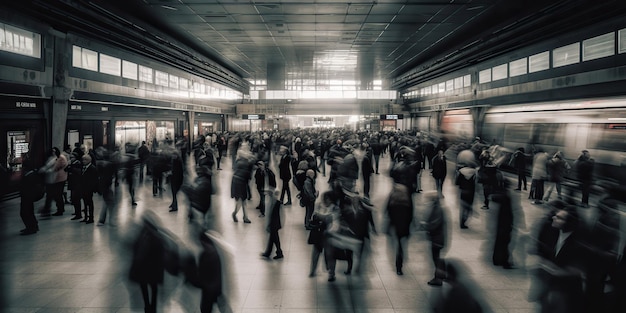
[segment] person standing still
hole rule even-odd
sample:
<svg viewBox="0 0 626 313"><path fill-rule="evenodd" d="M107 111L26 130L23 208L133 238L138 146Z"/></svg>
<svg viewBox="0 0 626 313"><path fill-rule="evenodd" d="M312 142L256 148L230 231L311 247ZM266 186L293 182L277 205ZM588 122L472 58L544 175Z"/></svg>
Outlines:
<svg viewBox="0 0 626 313"><path fill-rule="evenodd" d="M589 207L589 196L591 188L593 177L593 172L595 163L594 159L592 159L588 150L583 150L582 153L576 161L575 165L577 172L577 176L580 182L581 194L582 192L581 206L585 207Z"/></svg>
<svg viewBox="0 0 626 313"><path fill-rule="evenodd" d="M140 161L139 182L142 183L144 178L144 169L148 160L150 156L150 152L144 140L141 145L138 149L138 156Z"/></svg>

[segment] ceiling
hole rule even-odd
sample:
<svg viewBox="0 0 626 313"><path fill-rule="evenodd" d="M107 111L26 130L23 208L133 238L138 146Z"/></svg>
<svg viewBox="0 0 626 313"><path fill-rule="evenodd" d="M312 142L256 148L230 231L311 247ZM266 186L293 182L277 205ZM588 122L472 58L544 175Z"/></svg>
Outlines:
<svg viewBox="0 0 626 313"><path fill-rule="evenodd" d="M307 1L297 0L23 0L2 2L32 17L41 19L61 31L73 32L108 42L176 66L192 69L207 78L246 91L247 83L241 80L268 80L268 89L275 89L271 82L281 83L288 78L353 80L366 82L384 80L383 88L400 89L416 83L415 78L405 79L404 83L392 82L400 77L413 77L415 71L430 71L431 78L467 65L539 40L553 38L560 33L623 11L624 0L321 0ZM419 79L430 79L426 74Z"/></svg>
<svg viewBox="0 0 626 313"><path fill-rule="evenodd" d="M381 0L377 1L353 0L328 0L306 1L294 0L254 1L232 0L128 0L122 2L108 1L102 5L164 33L211 58L244 78L259 80L266 80L268 71L282 70L283 63L285 73L306 73L318 78L343 79L384 79L397 76L420 63L446 53L456 47L472 42L484 32L519 18L540 6L545 6L551 1L445 0Z"/></svg>

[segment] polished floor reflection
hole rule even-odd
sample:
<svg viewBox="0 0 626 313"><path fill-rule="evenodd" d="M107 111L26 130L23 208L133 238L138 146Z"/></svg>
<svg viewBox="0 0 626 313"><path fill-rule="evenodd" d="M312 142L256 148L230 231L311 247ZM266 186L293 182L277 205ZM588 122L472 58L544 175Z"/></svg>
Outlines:
<svg viewBox="0 0 626 313"><path fill-rule="evenodd" d="M370 254L361 275L344 275L345 261L338 261L337 280L329 283L320 261L316 277L308 277L312 247L306 243L308 234L303 225L304 209L295 204L284 207L286 220L280 234L285 258L280 260L264 260L259 255L265 247L267 236L263 221L255 209L259 198L253 185L253 199L247 205L252 224L234 223L230 217L235 201L229 197L232 172L227 164L216 175L220 187L214 208L217 215L217 229L235 250L229 269L233 273L227 287L233 296L231 304L235 312L273 313L350 312L395 313L406 312L430 312L430 302L434 293L441 292L442 288L427 285L433 274L429 244L424 233L417 231L411 236L403 276L396 275L394 259L390 257L386 234L372 235ZM168 189L161 197L153 197L150 179L138 186L136 207L132 208L124 183L117 187L119 202L115 227L108 222L103 226L70 221L72 209L67 205L65 215L39 221L40 231L34 235L20 236L19 231L23 226L19 217L19 198L1 203L0 274L2 278L2 312L143 312L143 306L138 286L127 281L130 256L127 249L128 233L132 220L145 210L154 210L167 228L185 241L193 241L187 218L186 204L177 212L168 212L171 195ZM493 210L480 210L483 194L477 194L475 203L476 213L469 222L469 229L461 230L458 226L458 193L449 174L444 184L444 203L451 235L445 256L463 260L470 269L472 276L481 289L480 293L494 312L536 312L536 304L526 301L530 282L524 267L525 257L524 240L519 240L514 251L515 269L508 270L492 265L484 247L489 244L489 231ZM199 312L199 290L187 286L177 277L166 274L165 283L159 288L158 312ZM373 176L371 198L377 208L376 221L380 226L382 214L391 186L389 176L382 174ZM518 226L527 232L546 209L528 203L527 194L513 191L523 207L524 220L518 219ZM423 190L434 190L434 182L426 170L422 178ZM327 189L326 177L319 176L316 186L322 191ZM100 197L96 196L96 216L103 205ZM389 168L389 157L381 159L381 167ZM416 202L420 204L421 194L416 194ZM180 195L181 204L187 200ZM41 200L35 208L43 206ZM422 211L418 204L418 217Z"/></svg>

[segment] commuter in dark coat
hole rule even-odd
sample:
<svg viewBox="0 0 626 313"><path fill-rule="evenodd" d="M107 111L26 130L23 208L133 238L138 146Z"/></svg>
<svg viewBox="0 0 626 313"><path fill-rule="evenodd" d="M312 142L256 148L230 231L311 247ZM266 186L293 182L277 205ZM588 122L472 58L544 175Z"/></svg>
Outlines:
<svg viewBox="0 0 626 313"><path fill-rule="evenodd" d="M365 197L369 198L370 196L370 189L371 177L374 172L372 165L371 157L369 157L367 153L363 155L361 162L361 172L363 179L363 192ZM368 145L368 144L363 144L366 145L366 150Z"/></svg>
<svg viewBox="0 0 626 313"><path fill-rule="evenodd" d="M102 195L104 202L104 207L101 209L97 225L100 226L105 225L107 214L111 215L110 221L114 220L116 202L112 188L113 180L117 175L117 168L111 160L110 160L108 152L105 148L99 147L97 150L97 155L100 159L96 166L99 178L98 179L98 192Z"/></svg>
<svg viewBox="0 0 626 313"><path fill-rule="evenodd" d="M381 143L377 140L373 140L371 143L372 152L374 164L375 172L377 174L379 174L379 169L380 157L382 153L383 148Z"/></svg>
<svg viewBox="0 0 626 313"><path fill-rule="evenodd" d="M84 205L84 219L81 221L87 224L94 223L94 209L93 194L98 192L99 183L99 179L98 174L96 167L92 163L92 159L89 154L85 154L82 158L83 168L82 167L81 178L80 182L82 189L82 198Z"/></svg>
<svg viewBox="0 0 626 313"><path fill-rule="evenodd" d="M591 158L588 150L583 150L582 153L576 161L575 165L577 173L577 176L580 182L582 196L581 203L583 207L589 207L589 196L593 180L593 175L595 160Z"/></svg>
<svg viewBox="0 0 626 313"><path fill-rule="evenodd" d="M133 243L133 253L130 267L129 276L130 281L138 283L140 286L144 303L144 309L146 313L156 313L157 309L156 305L158 292L157 285L163 283L164 278L165 262L164 258L165 252L164 242L160 230L161 226L157 216L152 211L148 210L143 214L141 228L137 237Z"/></svg>
<svg viewBox="0 0 626 313"><path fill-rule="evenodd" d="M310 221L313 213L316 199L318 195L318 192L315 188L315 171L309 168L306 172L306 177L301 194L304 205L306 210L304 224L306 229L309 230L311 229Z"/></svg>
<svg viewBox="0 0 626 313"><path fill-rule="evenodd" d="M39 229L37 220L35 214L34 202L40 200L44 195L44 180L34 167L28 153L22 155L22 175L20 183L20 216L25 226L25 228L21 230L21 235L26 235L35 234Z"/></svg>
<svg viewBox="0 0 626 313"><path fill-rule="evenodd" d="M181 188L182 184L183 184L184 174L183 162L181 157L177 152L173 152L171 158L171 170L170 183L172 195L172 202L169 207L170 207L170 212L178 210L177 194Z"/></svg>
<svg viewBox="0 0 626 313"><path fill-rule="evenodd" d="M430 192L423 195L427 209L430 210L427 218L423 225L425 230L427 231L428 237L431 243L431 256L433 261L433 265L435 269L433 278L427 283L432 286L441 286L445 275L444 261L441 257L441 253L447 244L447 219L438 196L436 192Z"/></svg>
<svg viewBox="0 0 626 313"><path fill-rule="evenodd" d="M476 184L476 180L477 170L470 166L464 166L457 171L456 175L455 184L459 187L460 201L460 210L459 225L461 229L468 229L467 223L468 219L473 212L473 205L475 193Z"/></svg>
<svg viewBox="0 0 626 313"><path fill-rule="evenodd" d="M389 225L387 230L388 234L392 236L392 242L395 248L395 259L396 271L398 275L403 275L403 262L406 254L405 252L410 232L410 226L413 220L413 206L412 195L415 188L416 171L415 167L417 166L412 160L413 149L408 148L404 148L399 150L398 154L401 160L392 167L390 175L394 182L387 202L386 211Z"/></svg>
<svg viewBox="0 0 626 313"><path fill-rule="evenodd" d="M493 250L492 261L494 265L501 266L506 269L511 269L513 265L511 261L511 254L509 248L511 242L514 223L513 206L512 200L506 189L500 189L492 195L492 200L496 205L497 209L495 239L493 246Z"/></svg>
<svg viewBox="0 0 626 313"><path fill-rule="evenodd" d="M140 162L139 173L139 182L142 183L144 179L144 168L146 165L150 156L150 152L144 140L141 145L138 149L138 157Z"/></svg>
<svg viewBox="0 0 626 313"><path fill-rule="evenodd" d="M202 251L200 254L198 264L198 270L199 286L202 291L200 309L200 313L208 313L212 312L214 304L218 304L220 311L229 313L231 312L225 305L223 297L222 262L221 258L215 243L205 234L203 233L200 240Z"/></svg>
<svg viewBox="0 0 626 313"><path fill-rule="evenodd" d="M438 150L437 155L432 160L432 175L435 180L437 191L440 197L443 197L443 193L442 189L445 178L447 174L447 163L446 158L443 150Z"/></svg>
<svg viewBox="0 0 626 313"><path fill-rule="evenodd" d="M537 293L533 298L539 300L541 307L541 312L560 312L575 313L584 311L583 290L583 279L582 275L586 258L585 256L588 252L583 243L586 236L579 227L578 214L575 207L566 204L559 200L554 200L548 204L554 208L551 223L543 222L538 234L537 254L540 258L539 265L536 274L543 287Z"/></svg>
<svg viewBox="0 0 626 313"><path fill-rule="evenodd" d="M272 259L282 259L284 256L281 247L279 235L279 230L282 228L281 213L283 203L277 199L279 191L273 190L269 194L269 206L268 217L266 224L266 230L269 234L269 237L265 251L260 255L265 258L269 258L271 254L274 245L276 249L276 254Z"/></svg>
<svg viewBox="0 0 626 313"><path fill-rule="evenodd" d="M220 137L216 142L216 146L218 154L217 155L217 169L221 171L221 166L220 168L222 158L227 156L227 152L228 144L224 136L220 136Z"/></svg>
<svg viewBox="0 0 626 313"><path fill-rule="evenodd" d="M432 169L432 160L435 156L436 154L435 147L433 143L429 141L427 141L424 145L424 154L425 158L428 162L428 168L431 169Z"/></svg>
<svg viewBox="0 0 626 313"><path fill-rule="evenodd" d="M74 208L74 217L71 218L71 220L78 220L82 218L82 209L81 200L82 194L80 182L81 177L82 173L82 164L81 160L77 154L73 152L70 156L70 160L69 165L65 168L68 173L68 188L71 192L70 198L72 204Z"/></svg>
<svg viewBox="0 0 626 313"><path fill-rule="evenodd" d="M283 203L285 194L287 195L287 201L284 205L291 205L292 203L291 193L289 183L292 177L291 166L291 157L289 154L288 148L285 146L281 146L279 150L280 159L278 167L279 167L279 176L282 182L281 192L279 200Z"/></svg>
<svg viewBox="0 0 626 313"><path fill-rule="evenodd" d="M257 169L255 173L255 181L260 198L259 204L257 208L260 212L260 217L264 217L266 208L266 195L273 192L276 188L276 182L275 175L271 169L269 169L263 161L259 161L255 164L257 165Z"/></svg>
<svg viewBox="0 0 626 313"><path fill-rule="evenodd" d="M524 190L527 190L526 167L526 163L527 156L523 147L519 147L512 155L508 165L515 168L518 178L518 183L516 191L520 191L523 183Z"/></svg>

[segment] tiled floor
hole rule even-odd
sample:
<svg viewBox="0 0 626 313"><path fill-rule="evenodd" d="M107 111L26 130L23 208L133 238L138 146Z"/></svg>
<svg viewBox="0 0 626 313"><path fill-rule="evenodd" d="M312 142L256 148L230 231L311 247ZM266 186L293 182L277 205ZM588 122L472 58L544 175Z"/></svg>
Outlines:
<svg viewBox="0 0 626 313"><path fill-rule="evenodd" d="M317 277L309 278L311 246L306 244L307 233L302 226L304 209L296 205L285 207L286 220L280 234L285 256L282 260L263 260L259 256L267 240L263 222L256 210L257 194L248 204L252 224L234 223L230 216L235 203L229 196L231 174L229 163L224 165L225 170L217 172L221 195L216 196L217 229L234 249L234 255L228 263L228 291L234 311L262 313L361 312L384 313L429 312L429 301L442 289L426 285L433 273L429 246L424 233L415 232L410 239L404 276L397 277L385 234L372 236L370 253L362 275L343 276L345 262L338 261L337 281L330 283L322 270L323 260L319 264ZM196 239L187 221L185 205L176 213L167 212L170 199L169 189L161 198L152 196L150 180L138 187L138 206L132 209L124 184L117 189L120 200L115 226L88 225L70 220L73 209L68 205L64 216L39 221L40 231L35 235L19 236L19 230L23 228L19 215L19 199L1 202L0 252L1 312L143 312L143 306L138 287L127 280L130 254L126 244L133 220L144 210L154 210L161 219L165 227L188 243ZM450 235L447 257L461 258L470 269L480 294L493 311L517 313L536 311L535 304L526 301L529 279L524 268L506 270L490 265L490 255L484 252L490 237L488 227L493 211L476 210L467 230L458 230L458 194L449 176L444 185L445 202ZM159 312L199 312L199 291L182 283L180 278L166 274L165 282L159 289ZM382 173L373 176L371 197L377 208L376 218L379 223L390 187L390 178ZM542 208L528 204L526 192L518 194L528 228L544 213ZM433 189L434 183L426 171L422 181L424 190ZM519 244L515 253L516 264L523 264L524 248ZM324 191L327 187L325 176L317 180L318 189ZM389 168L389 157L381 158L381 168ZM479 207L483 196L477 193L475 208ZM102 205L101 199L96 199L96 216ZM416 195L416 203L420 203L421 195ZM41 200L35 208L43 206Z"/></svg>

